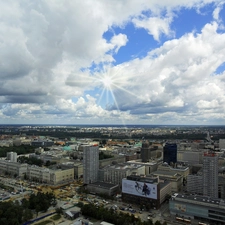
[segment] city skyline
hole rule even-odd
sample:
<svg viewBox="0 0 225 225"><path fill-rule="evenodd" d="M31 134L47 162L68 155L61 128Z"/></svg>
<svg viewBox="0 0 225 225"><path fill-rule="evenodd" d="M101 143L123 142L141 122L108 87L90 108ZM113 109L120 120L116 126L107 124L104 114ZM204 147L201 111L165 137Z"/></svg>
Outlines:
<svg viewBox="0 0 225 225"><path fill-rule="evenodd" d="M147 1L143 0L123 1L88 1L21 1L13 1L1 2L0 6L2 10L0 28L1 35L0 42L1 49L0 54L1 97L0 118L0 124L110 124L189 125L225 125L225 6L225 1L217 0L199 0Z"/></svg>

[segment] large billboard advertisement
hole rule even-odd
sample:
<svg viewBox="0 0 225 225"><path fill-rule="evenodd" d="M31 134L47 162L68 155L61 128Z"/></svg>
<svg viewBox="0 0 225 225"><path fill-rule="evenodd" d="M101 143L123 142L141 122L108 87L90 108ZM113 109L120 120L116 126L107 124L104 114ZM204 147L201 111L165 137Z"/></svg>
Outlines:
<svg viewBox="0 0 225 225"><path fill-rule="evenodd" d="M122 181L122 192L125 193L134 195L138 196L145 197L153 199L157 199L157 186L156 184L152 184L143 182L136 181L124 179Z"/></svg>

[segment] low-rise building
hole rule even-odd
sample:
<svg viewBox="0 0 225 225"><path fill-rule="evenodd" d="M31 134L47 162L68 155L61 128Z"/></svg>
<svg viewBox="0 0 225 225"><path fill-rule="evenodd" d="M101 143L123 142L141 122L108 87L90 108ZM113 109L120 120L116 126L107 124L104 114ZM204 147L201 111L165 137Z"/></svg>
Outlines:
<svg viewBox="0 0 225 225"><path fill-rule="evenodd" d="M158 166L158 171L169 171L176 172L176 173L181 175L182 177L186 179L190 172L190 170L188 166L177 163L173 166L175 167L172 167L166 163L164 163Z"/></svg>
<svg viewBox="0 0 225 225"><path fill-rule="evenodd" d="M145 168L143 165L133 164L124 163L120 163L120 164L111 165L99 170L99 181L107 182L110 183L117 184L120 186L122 186L122 179L132 174L145 174Z"/></svg>
<svg viewBox="0 0 225 225"><path fill-rule="evenodd" d="M142 176L132 175L125 178L123 179L122 184L122 197L123 201L131 203L138 205L142 205L150 208L154 208L158 209L163 202L167 199L167 197L171 195L171 183L168 181L164 181L160 182L158 178L159 177L148 177Z"/></svg>
<svg viewBox="0 0 225 225"><path fill-rule="evenodd" d="M183 176L179 174L175 171L160 171L158 170L154 172L150 175L157 176L158 176L161 182L162 181L166 181L164 180L171 182L171 189L172 193L174 193L178 192L182 190L183 182Z"/></svg>
<svg viewBox="0 0 225 225"><path fill-rule="evenodd" d="M104 194L110 196L112 196L118 193L119 189L119 186L115 184L102 182L95 182L87 185L87 190L92 193L100 194Z"/></svg>
<svg viewBox="0 0 225 225"><path fill-rule="evenodd" d="M0 172L1 174L8 173L9 175L16 176L22 178L24 177L24 175L27 171L27 164L21 164L17 162L13 162L6 160L0 160Z"/></svg>
<svg viewBox="0 0 225 225"><path fill-rule="evenodd" d="M55 169L55 170L42 167L34 166L36 165L21 164L18 162L13 162L5 160L0 160L0 172L1 174L6 173L10 174L12 176L17 176L23 179L25 177L27 179L43 183L51 184L53 185L66 183L70 182L74 180L74 168L59 169Z"/></svg>
<svg viewBox="0 0 225 225"><path fill-rule="evenodd" d="M48 140L35 140L31 142L31 145L37 147L50 147L54 145L54 141Z"/></svg>
<svg viewBox="0 0 225 225"><path fill-rule="evenodd" d="M207 224L224 224L225 218L225 201L221 199L216 198L212 198L204 196L196 195L191 195L179 194L175 193L171 198L169 202L169 205L170 213L175 216L181 218L186 218L198 220L200 222L204 221Z"/></svg>
<svg viewBox="0 0 225 225"><path fill-rule="evenodd" d="M148 176L149 175L153 172L156 171L159 165L162 164L162 161L159 161L151 160L148 162L141 162L140 160L136 161L135 160L133 161L128 161L127 164L132 164L141 165L145 167L145 170L144 175Z"/></svg>

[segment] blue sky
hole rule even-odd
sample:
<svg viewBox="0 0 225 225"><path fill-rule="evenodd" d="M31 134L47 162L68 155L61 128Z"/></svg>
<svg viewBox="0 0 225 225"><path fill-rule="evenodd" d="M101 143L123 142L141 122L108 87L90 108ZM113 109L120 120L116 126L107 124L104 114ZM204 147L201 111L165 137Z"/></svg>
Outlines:
<svg viewBox="0 0 225 225"><path fill-rule="evenodd" d="M0 101L0 123L41 124L45 123L60 124L141 124L220 125L225 123L225 1L217 0L185 0L161 1L129 0L101 1L71 1L67 0L55 1L24 1L8 1L0 3L2 10L0 28L0 74L1 78Z"/></svg>

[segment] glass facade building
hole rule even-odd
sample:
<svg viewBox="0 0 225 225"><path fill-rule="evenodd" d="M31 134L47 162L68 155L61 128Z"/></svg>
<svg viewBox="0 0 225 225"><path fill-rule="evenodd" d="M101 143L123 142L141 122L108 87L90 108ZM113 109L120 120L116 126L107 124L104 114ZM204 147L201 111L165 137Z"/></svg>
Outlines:
<svg viewBox="0 0 225 225"><path fill-rule="evenodd" d="M216 198L212 198L198 195L190 195L178 194L174 194L170 200L169 205L170 213L173 215L178 217L194 219L198 221L203 221L207 223L208 224L224 224L225 222L225 204L224 200Z"/></svg>
<svg viewBox="0 0 225 225"><path fill-rule="evenodd" d="M176 163L177 161L177 144L173 143L166 143L164 147L163 148L163 161L168 163L170 165L172 163Z"/></svg>

